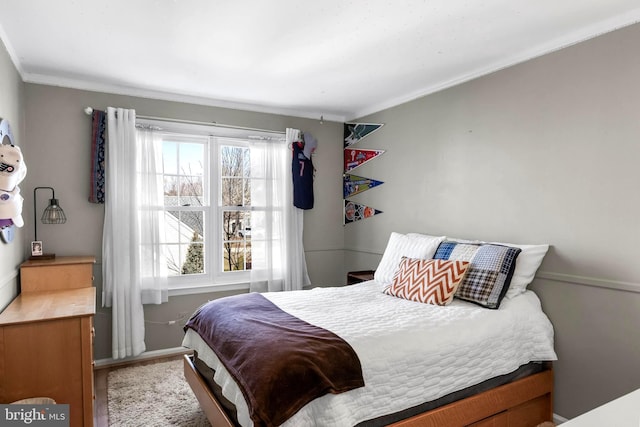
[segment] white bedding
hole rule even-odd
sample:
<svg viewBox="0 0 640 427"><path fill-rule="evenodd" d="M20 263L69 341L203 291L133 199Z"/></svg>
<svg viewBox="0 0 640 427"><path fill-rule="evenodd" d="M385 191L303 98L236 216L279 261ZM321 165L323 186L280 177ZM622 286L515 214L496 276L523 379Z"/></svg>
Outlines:
<svg viewBox="0 0 640 427"><path fill-rule="evenodd" d="M312 401L286 422L283 426L351 426L363 421L402 410L512 371L531 361L557 360L553 345L553 330L550 322L541 309L538 297L531 290L502 303L499 310L491 310L456 299L448 306L444 307L413 302L382 294L383 285L372 280L351 286L264 294L271 301L285 311L303 320L336 333L354 348L362 364L365 387L337 395L329 394ZM215 381L222 386L223 394L237 406L239 423L244 427L253 426L242 393L214 354L195 332L188 330L182 345L196 350L200 358L216 371Z"/></svg>

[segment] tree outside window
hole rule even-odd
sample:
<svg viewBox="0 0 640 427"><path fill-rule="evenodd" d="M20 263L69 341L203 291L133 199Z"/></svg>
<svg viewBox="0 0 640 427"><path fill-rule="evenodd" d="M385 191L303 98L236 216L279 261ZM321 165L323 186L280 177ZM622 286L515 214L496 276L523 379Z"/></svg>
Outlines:
<svg viewBox="0 0 640 427"><path fill-rule="evenodd" d="M233 146L221 146L221 180L222 226L223 256L224 271L234 271L251 269L251 243L250 208L251 204L250 173L250 164L249 149L245 147Z"/></svg>

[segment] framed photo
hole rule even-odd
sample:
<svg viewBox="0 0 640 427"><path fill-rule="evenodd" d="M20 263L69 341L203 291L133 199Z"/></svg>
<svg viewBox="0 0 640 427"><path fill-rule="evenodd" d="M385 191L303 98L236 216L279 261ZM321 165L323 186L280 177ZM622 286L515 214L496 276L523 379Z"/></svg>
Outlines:
<svg viewBox="0 0 640 427"><path fill-rule="evenodd" d="M41 256L43 253L42 241L32 241L31 244L31 255L34 256Z"/></svg>

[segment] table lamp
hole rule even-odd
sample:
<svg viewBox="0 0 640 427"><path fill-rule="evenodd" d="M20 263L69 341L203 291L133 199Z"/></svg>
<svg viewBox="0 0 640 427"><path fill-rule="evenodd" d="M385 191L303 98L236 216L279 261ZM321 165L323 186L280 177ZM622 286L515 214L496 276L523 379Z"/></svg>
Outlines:
<svg viewBox="0 0 640 427"><path fill-rule="evenodd" d="M37 235L37 200L36 195L38 190L46 189L51 190L53 198L49 199L49 204L42 213L41 220L43 224L62 224L66 222L66 216L58 201L55 196L55 190L51 187L34 187L34 240L31 244L31 249L32 255L29 259L51 259L55 258L55 254L51 253L43 253L43 248L42 241L39 241Z"/></svg>

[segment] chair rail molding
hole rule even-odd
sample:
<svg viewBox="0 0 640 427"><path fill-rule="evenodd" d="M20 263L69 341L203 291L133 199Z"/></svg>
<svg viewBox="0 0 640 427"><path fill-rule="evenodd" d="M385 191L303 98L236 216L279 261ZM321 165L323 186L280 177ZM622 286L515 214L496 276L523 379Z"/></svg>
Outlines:
<svg viewBox="0 0 640 427"><path fill-rule="evenodd" d="M536 278L548 280L582 285L629 292L640 293L640 284L631 282L613 280L575 275L544 271L537 271Z"/></svg>

